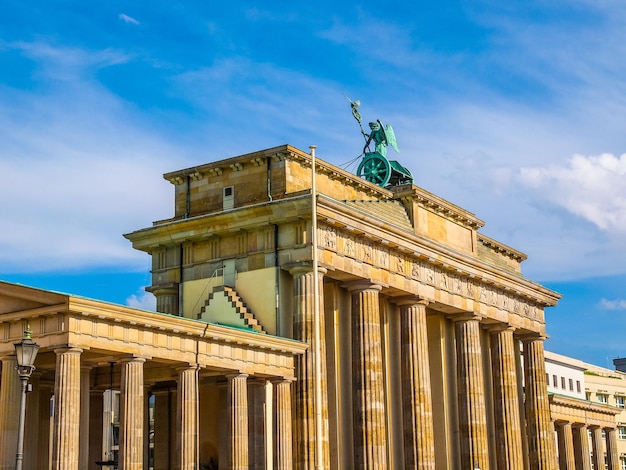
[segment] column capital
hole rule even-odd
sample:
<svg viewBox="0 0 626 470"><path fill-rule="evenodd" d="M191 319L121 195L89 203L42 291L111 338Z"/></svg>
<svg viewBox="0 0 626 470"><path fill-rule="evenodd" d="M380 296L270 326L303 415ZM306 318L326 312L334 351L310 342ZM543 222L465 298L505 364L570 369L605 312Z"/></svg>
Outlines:
<svg viewBox="0 0 626 470"><path fill-rule="evenodd" d="M229 373L225 374L225 376L228 380L232 380L238 378L245 378L249 377L249 374L244 373L240 372L231 372L233 373Z"/></svg>
<svg viewBox="0 0 626 470"><path fill-rule="evenodd" d="M308 261L306 262L284 266L293 277L298 277L305 274L309 273L313 271L313 263ZM318 273L324 275L327 273L327 268L320 266L318 266Z"/></svg>
<svg viewBox="0 0 626 470"><path fill-rule="evenodd" d="M405 296L390 298L389 301L399 306L421 305L428 306L431 302L427 300L415 295L409 295Z"/></svg>
<svg viewBox="0 0 626 470"><path fill-rule="evenodd" d="M489 325L486 327L487 331L491 334L495 334L500 333L506 331L510 331L515 332L516 328L507 323L496 323L498 324L493 324Z"/></svg>
<svg viewBox="0 0 626 470"><path fill-rule="evenodd" d="M175 367L174 369L179 373L187 370L197 370L199 371L203 367L196 363L189 363L185 364L181 364Z"/></svg>
<svg viewBox="0 0 626 470"><path fill-rule="evenodd" d="M549 335L548 335L544 333L532 332L530 333L522 334L518 336L518 339L522 341L523 343L527 343L535 341L544 341L549 338Z"/></svg>
<svg viewBox="0 0 626 470"><path fill-rule="evenodd" d="M130 356L119 359L118 363L119 362L120 364L127 363L144 363L150 358L139 356Z"/></svg>
<svg viewBox="0 0 626 470"><path fill-rule="evenodd" d="M344 287L351 293L365 291L375 291L380 292L382 289L382 285L374 282L368 279L361 279L356 281L348 282L341 285Z"/></svg>
<svg viewBox="0 0 626 470"><path fill-rule="evenodd" d="M295 377L276 377L269 379L270 383L274 385L285 383L289 383L290 384L295 382L296 381Z"/></svg>
<svg viewBox="0 0 626 470"><path fill-rule="evenodd" d="M460 322L471 321L475 320L480 322L484 318L482 315L472 312L461 312L463 313L451 314L447 315L448 319L455 323Z"/></svg>
<svg viewBox="0 0 626 470"><path fill-rule="evenodd" d="M84 351L83 350L82 348L71 347L67 346L68 347L63 347L54 349L54 353L58 355L66 353L80 354Z"/></svg>

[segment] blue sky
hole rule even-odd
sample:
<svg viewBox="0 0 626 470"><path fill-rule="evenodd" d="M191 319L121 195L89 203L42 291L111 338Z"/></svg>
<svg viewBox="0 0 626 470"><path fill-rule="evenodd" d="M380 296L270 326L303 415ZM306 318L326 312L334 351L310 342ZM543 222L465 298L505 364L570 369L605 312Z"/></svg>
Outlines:
<svg viewBox="0 0 626 470"><path fill-rule="evenodd" d="M121 235L173 214L173 189L162 177L162 173L287 143L305 150L314 143L320 158L341 166L359 155L363 141L344 95L360 100L364 121L379 119L394 126L401 153L396 158L413 172L416 184L471 211L487 223L481 232L528 254L523 274L565 295L559 306L547 311L550 350L608 367L613 357L626 355L626 132L626 3L617 1L431 2L232 2L70 2L26 2L7 0L0 3L0 256L0 279L138 306L150 306L154 300L142 290L150 282L148 256L135 251Z"/></svg>

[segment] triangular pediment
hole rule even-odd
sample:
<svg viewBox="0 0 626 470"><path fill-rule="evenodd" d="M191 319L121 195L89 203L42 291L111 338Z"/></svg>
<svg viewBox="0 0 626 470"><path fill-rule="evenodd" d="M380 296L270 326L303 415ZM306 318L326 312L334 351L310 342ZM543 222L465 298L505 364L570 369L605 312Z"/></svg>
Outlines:
<svg viewBox="0 0 626 470"><path fill-rule="evenodd" d="M216 286L209 296L201 310L198 319L208 322L222 325L232 327L252 330L261 333L266 333L266 331L233 288L226 286Z"/></svg>
<svg viewBox="0 0 626 470"><path fill-rule="evenodd" d="M14 313L24 311L66 303L69 296L57 293L6 282L0 280L0 314Z"/></svg>

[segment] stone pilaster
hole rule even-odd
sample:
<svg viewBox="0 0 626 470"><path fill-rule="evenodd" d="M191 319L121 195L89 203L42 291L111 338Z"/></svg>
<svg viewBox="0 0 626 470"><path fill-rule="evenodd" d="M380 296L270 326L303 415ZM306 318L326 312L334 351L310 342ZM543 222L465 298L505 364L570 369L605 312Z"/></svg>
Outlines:
<svg viewBox="0 0 626 470"><path fill-rule="evenodd" d="M607 470L620 470L617 436L617 432L615 428L605 428L606 443Z"/></svg>
<svg viewBox="0 0 626 470"><path fill-rule="evenodd" d="M180 470L195 470L199 465L199 406L198 373L199 369L197 365L193 364L188 367L178 369L177 413L178 417L177 423L178 427L177 431L179 438L179 450L178 454Z"/></svg>
<svg viewBox="0 0 626 470"><path fill-rule="evenodd" d="M354 383L353 396L354 464L357 469L383 469L387 467L387 449L386 442L387 436L385 411L384 380L382 353L382 339L380 322L379 297L381 286L368 283L361 283L348 286L352 294L352 352Z"/></svg>
<svg viewBox="0 0 626 470"><path fill-rule="evenodd" d="M576 470L591 470L591 466L589 442L587 427L579 424L580 425L573 425L572 430L573 434L574 456L576 464Z"/></svg>
<svg viewBox="0 0 626 470"><path fill-rule="evenodd" d="M590 428L591 429L592 453L592 467L595 469L604 469L604 450L602 434L602 430L599 426L595 426Z"/></svg>
<svg viewBox="0 0 626 470"><path fill-rule="evenodd" d="M81 373L80 360L82 349L74 348L55 349L56 357L54 420L52 445L53 449L52 466L53 470L79 470L79 450L80 408L80 377Z"/></svg>
<svg viewBox="0 0 626 470"><path fill-rule="evenodd" d="M248 470L248 414L247 391L247 374L235 374L233 375L228 375L227 395L229 416L229 457L228 468L234 470Z"/></svg>
<svg viewBox="0 0 626 470"><path fill-rule="evenodd" d="M479 318L472 316L464 316L459 318L453 318L455 322L457 373L457 381L459 416L460 451L461 463L462 468L473 469L477 465L482 470L489 470L489 457L487 423L482 355L480 332L481 327Z"/></svg>
<svg viewBox="0 0 626 470"><path fill-rule="evenodd" d="M298 266L289 270L294 280L294 306L293 333L294 339L307 343L309 347L305 353L295 357L295 374L297 379L295 383L295 416L294 421L295 467L301 469L311 469L315 467L316 432L315 419L316 406L315 401L315 368L314 320L315 316L314 307L314 287L315 277L311 266ZM330 457L329 450L328 397L326 371L326 350L324 338L324 331L323 276L326 270L320 267L317 280L319 287L319 323L321 342L320 347L321 377L320 384L322 399L321 407L322 421L322 431L323 467L328 469Z"/></svg>
<svg viewBox="0 0 626 470"><path fill-rule="evenodd" d="M15 468L17 443L18 423L20 410L19 406L20 402L21 384L15 367L17 363L15 356L7 356L1 358L2 362L2 372L0 384L0 469L6 470Z"/></svg>
<svg viewBox="0 0 626 470"><path fill-rule="evenodd" d="M504 470L523 470L522 442L520 408L516 367L517 356L513 334L515 330L504 325L491 330L491 352L495 427L497 468Z"/></svg>
<svg viewBox="0 0 626 470"><path fill-rule="evenodd" d="M559 470L575 470L574 449L573 442L572 427L570 422L557 422L555 425L558 441L558 448Z"/></svg>
<svg viewBox="0 0 626 470"><path fill-rule="evenodd" d="M396 302L400 305L401 325L401 353L403 412L404 434L404 456L406 469L435 469L435 456L433 422L432 399L428 351L428 343L426 317L426 308L427 302L418 302L417 299Z"/></svg>
<svg viewBox="0 0 626 470"><path fill-rule="evenodd" d="M525 406L528 438L530 470L557 470L557 461L555 453L556 447L551 419L546 379L544 351L544 338L539 336L523 338L525 393Z"/></svg>
<svg viewBox="0 0 626 470"><path fill-rule="evenodd" d="M141 470L143 466L143 447L144 391L143 368L146 358L131 358L121 361L120 398L120 428L119 451L119 467L128 470Z"/></svg>
<svg viewBox="0 0 626 470"><path fill-rule="evenodd" d="M86 365L82 365L80 371L80 426L79 449L79 468L86 469L89 467L89 440L90 428L89 424L90 420L90 374L92 366Z"/></svg>
<svg viewBox="0 0 626 470"><path fill-rule="evenodd" d="M274 468L277 470L291 470L293 463L292 419L291 414L292 407L291 398L291 384L292 380L284 379L273 380L274 422Z"/></svg>

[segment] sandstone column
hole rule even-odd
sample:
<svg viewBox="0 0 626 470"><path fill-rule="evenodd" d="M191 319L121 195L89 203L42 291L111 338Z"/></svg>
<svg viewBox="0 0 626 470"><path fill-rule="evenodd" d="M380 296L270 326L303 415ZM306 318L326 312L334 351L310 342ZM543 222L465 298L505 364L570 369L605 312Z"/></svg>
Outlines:
<svg viewBox="0 0 626 470"><path fill-rule="evenodd" d="M178 457L180 470L195 470L199 464L199 402L198 375L199 367L195 364L178 369L177 416L178 414L177 428L179 447Z"/></svg>
<svg viewBox="0 0 626 470"><path fill-rule="evenodd" d="M379 304L379 293L382 287L368 282L349 285L348 287L352 294L352 352L354 383L353 395L354 457L354 467L361 469L383 469L387 467L386 425L381 330Z"/></svg>
<svg viewBox="0 0 626 470"><path fill-rule="evenodd" d="M313 469L315 465L316 438L315 433L315 414L314 333L314 274L311 266L298 266L289 270L294 280L294 307L293 330L294 339L307 343L309 347L305 353L295 358L295 405L294 431L295 453L294 460L296 468L303 469ZM324 337L323 274L327 271L320 267L317 281L319 285L319 315L321 339L320 349L321 373L321 381L320 385L322 398L321 408L322 420L322 428L323 468L329 468L329 458L328 398L326 374L326 351Z"/></svg>
<svg viewBox="0 0 626 470"><path fill-rule="evenodd" d="M80 369L80 425L79 448L79 468L86 469L89 467L89 437L90 431L89 427L90 419L90 373L93 366L87 365L82 365Z"/></svg>
<svg viewBox="0 0 626 470"><path fill-rule="evenodd" d="M605 428L606 442L607 470L619 470L619 458L617 437L617 433L615 428Z"/></svg>
<svg viewBox="0 0 626 470"><path fill-rule="evenodd" d="M599 426L591 427L592 439L592 465L594 469L604 469L604 448L602 444L603 439L602 436L602 430Z"/></svg>
<svg viewBox="0 0 626 470"><path fill-rule="evenodd" d="M56 356L55 391L53 439L52 445L53 449L52 466L53 470L79 470L79 456L80 400L80 356L83 349L72 348L55 349Z"/></svg>
<svg viewBox="0 0 626 470"><path fill-rule="evenodd" d="M516 368L516 352L514 336L514 329L504 324L491 329L491 351L493 386L495 432L496 436L496 444L497 468L504 470L523 470L523 464L521 424Z"/></svg>
<svg viewBox="0 0 626 470"><path fill-rule="evenodd" d="M404 456L406 469L435 469L435 455L431 388L430 377L426 315L426 309L427 301L410 300L396 302L400 305L401 325L401 353L403 412L404 434Z"/></svg>
<svg viewBox="0 0 626 470"><path fill-rule="evenodd" d="M558 448L559 470L575 470L574 449L573 442L572 427L570 422L555 422L556 431L558 439Z"/></svg>
<svg viewBox="0 0 626 470"><path fill-rule="evenodd" d="M461 464L462 468L473 469L477 465L482 470L489 470L489 454L484 380L480 332L480 321L477 316L463 316L459 318L452 317L455 323L457 370L457 378Z"/></svg>
<svg viewBox="0 0 626 470"><path fill-rule="evenodd" d="M573 434L574 456L577 470L591 470L591 466L589 442L587 428L585 425L577 424L572 426Z"/></svg>
<svg viewBox="0 0 626 470"><path fill-rule="evenodd" d="M143 466L143 441L144 394L143 366L145 362L145 358L132 357L121 361L120 396L120 427L119 450L119 468L126 470L141 470Z"/></svg>
<svg viewBox="0 0 626 470"><path fill-rule="evenodd" d="M555 453L556 447L551 419L546 379L544 351L544 338L538 335L523 338L525 391L525 406L528 438L530 470L557 470L557 461Z"/></svg>
<svg viewBox="0 0 626 470"><path fill-rule="evenodd" d="M286 379L279 379L271 381L273 385L274 411L274 468L277 470L292 470L293 456L292 449L293 443L292 439L291 396L291 384L292 380Z"/></svg>
<svg viewBox="0 0 626 470"><path fill-rule="evenodd" d="M16 459L18 424L20 409L21 384L16 369L16 358L14 355L2 357L2 372L0 384L0 469L6 470L15 468Z"/></svg>
<svg viewBox="0 0 626 470"><path fill-rule="evenodd" d="M229 455L228 468L234 470L248 470L248 415L247 392L247 374L234 374L228 376L227 394L229 417Z"/></svg>

